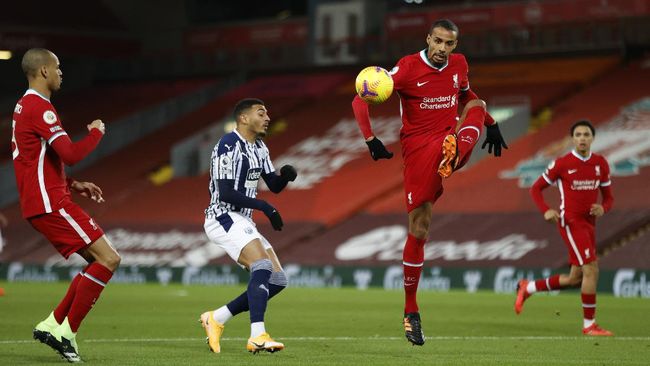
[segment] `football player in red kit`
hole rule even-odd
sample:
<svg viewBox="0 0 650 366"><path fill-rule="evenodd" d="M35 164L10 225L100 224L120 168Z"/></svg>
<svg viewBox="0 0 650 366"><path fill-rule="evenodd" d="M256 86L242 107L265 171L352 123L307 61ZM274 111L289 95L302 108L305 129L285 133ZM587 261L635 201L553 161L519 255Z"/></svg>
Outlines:
<svg viewBox="0 0 650 366"><path fill-rule="evenodd" d="M444 19L433 22L426 39L428 47L420 52L403 57L391 71L395 88L400 98L401 113L403 125L400 132L400 138L405 166L404 171L404 192L409 221L408 236L403 252L404 286L405 296L404 325L406 337L413 345L424 345L425 338L421 328L421 322L416 296L424 259L424 243L428 238L433 204L443 194L442 179L451 176L452 172L459 169L468 161L472 151L480 136L484 124L487 128L487 136L483 146L489 145L489 151L500 157L502 147L507 148L496 123L486 111L486 105L470 88L468 78L468 65L464 55L452 52L457 45L459 29L452 21ZM374 160L392 158L393 153L388 151L380 140L373 134L370 123L368 105L357 95L352 104L354 114ZM458 118L459 105L464 105L460 118Z"/></svg>
<svg viewBox="0 0 650 366"><path fill-rule="evenodd" d="M30 87L16 105L13 116L12 154L22 214L36 230L42 233L62 256L67 258L74 253L81 255L89 264L74 278L64 298L48 317L37 325L33 332L34 338L50 346L69 362L81 362L75 335L80 325L119 265L120 257L95 221L71 200L71 191L100 203L104 201L101 189L93 183L76 181L65 176L64 165L72 165L80 161L95 148L105 133L104 123L98 119L87 125L88 134L78 142L72 142L63 127L56 111L50 100L52 93L59 90L62 82L62 73L57 56L49 50L36 48L27 51L22 60L22 67Z"/></svg>
<svg viewBox="0 0 650 366"><path fill-rule="evenodd" d="M518 284L516 301L514 307L516 313L521 314L525 300L536 292L558 290L563 288L581 286L583 312L583 334L594 336L613 336L612 332L599 327L595 321L597 280L599 273L595 237L595 220L611 209L613 202L609 165L604 157L591 152L591 145L595 136L595 129L589 121L584 120L574 123L570 130L575 149L552 162L539 179L535 182L530 191L532 197L546 221L555 221L567 247L571 265L570 273L557 275L533 281L522 279ZM544 200L542 190L557 183L561 198L560 211L549 207ZM599 190L602 195L602 204L598 203Z"/></svg>

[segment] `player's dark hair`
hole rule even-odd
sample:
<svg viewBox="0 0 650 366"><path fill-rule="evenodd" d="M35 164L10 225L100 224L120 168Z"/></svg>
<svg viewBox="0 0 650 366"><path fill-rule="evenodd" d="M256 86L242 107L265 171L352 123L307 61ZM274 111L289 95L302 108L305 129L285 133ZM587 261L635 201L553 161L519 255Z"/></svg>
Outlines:
<svg viewBox="0 0 650 366"><path fill-rule="evenodd" d="M247 98L239 101L235 106L233 112L233 118L237 121L238 116L250 108L254 105L265 105L263 101L259 99L255 98Z"/></svg>
<svg viewBox="0 0 650 366"><path fill-rule="evenodd" d="M459 33L459 29L457 25L452 21L448 19L440 19L435 21L434 21L430 28L429 33L430 34L432 33L434 28L439 27L455 32L458 37Z"/></svg>
<svg viewBox="0 0 650 366"><path fill-rule="evenodd" d="M43 48L32 48L25 52L21 62L21 66L23 71L26 76L35 76L38 70L43 66L48 64L51 60L51 51Z"/></svg>
<svg viewBox="0 0 650 366"><path fill-rule="evenodd" d="M579 120L572 125L570 129L570 136L573 136L574 131L577 127L581 126L585 126L589 128L590 129L593 136L597 135L596 134L595 129L589 120Z"/></svg>

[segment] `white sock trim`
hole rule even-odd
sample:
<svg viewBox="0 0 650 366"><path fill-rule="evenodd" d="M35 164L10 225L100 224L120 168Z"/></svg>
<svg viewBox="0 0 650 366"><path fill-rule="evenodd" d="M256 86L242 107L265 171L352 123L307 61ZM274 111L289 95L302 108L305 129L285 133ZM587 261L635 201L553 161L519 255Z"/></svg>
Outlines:
<svg viewBox="0 0 650 366"><path fill-rule="evenodd" d="M595 323L595 318L593 319L583 319L583 328L587 328L591 326Z"/></svg>
<svg viewBox="0 0 650 366"><path fill-rule="evenodd" d="M530 294L532 294L536 292L537 291L535 283L535 281L529 281L527 285L526 291Z"/></svg>

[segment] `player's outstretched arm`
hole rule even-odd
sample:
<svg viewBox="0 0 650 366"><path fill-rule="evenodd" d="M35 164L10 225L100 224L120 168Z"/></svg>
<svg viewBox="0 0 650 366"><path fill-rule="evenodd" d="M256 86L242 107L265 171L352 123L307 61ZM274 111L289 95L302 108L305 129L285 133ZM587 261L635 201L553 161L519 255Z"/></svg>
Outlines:
<svg viewBox="0 0 650 366"><path fill-rule="evenodd" d="M501 148L509 149L500 131L498 124L495 121L493 124L486 127L487 132L486 137L483 143L481 148L484 149L487 144L488 146L488 153L492 153L492 150L494 150L494 156L498 157L501 156Z"/></svg>
<svg viewBox="0 0 650 366"><path fill-rule="evenodd" d="M238 207L250 208L262 211L267 217L276 231L282 230L283 224L282 218L277 210L266 201L249 197L234 189L234 180L224 179L219 179L218 182L219 196L220 200Z"/></svg>
<svg viewBox="0 0 650 366"><path fill-rule="evenodd" d="M274 172L267 174L262 174L262 177L270 191L274 193L279 193L287 186L288 182L293 181L297 178L297 171L293 166L289 165L284 165L280 170L280 174L279 176Z"/></svg>
<svg viewBox="0 0 650 366"><path fill-rule="evenodd" d="M54 140L51 145L61 159L66 165L71 166L82 160L91 152L95 149L105 132L105 128L103 122L100 120L96 120L87 126L89 133L84 138L74 144L66 133L64 134Z"/></svg>
<svg viewBox="0 0 650 366"><path fill-rule="evenodd" d="M393 157L393 153L387 150L381 141L373 133L371 127L369 115L369 106L364 100L357 95L353 100L352 105L355 118L368 146L372 158L376 161L380 159L389 159Z"/></svg>

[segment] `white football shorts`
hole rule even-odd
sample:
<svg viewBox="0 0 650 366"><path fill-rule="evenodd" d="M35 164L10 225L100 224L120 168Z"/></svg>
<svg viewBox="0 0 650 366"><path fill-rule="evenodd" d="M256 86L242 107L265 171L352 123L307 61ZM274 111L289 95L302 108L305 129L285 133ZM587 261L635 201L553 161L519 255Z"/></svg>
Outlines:
<svg viewBox="0 0 650 366"><path fill-rule="evenodd" d="M213 218L206 217L204 224L204 229L209 239L214 243L226 251L229 256L237 263L241 252L244 247L253 240L258 239L260 240L265 250L272 248L271 244L268 241L256 228L255 223L247 217L235 212L231 212L221 216L221 220ZM231 224L228 219L222 216L229 215L232 222ZM225 226L230 226L227 231Z"/></svg>

